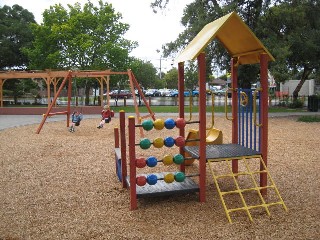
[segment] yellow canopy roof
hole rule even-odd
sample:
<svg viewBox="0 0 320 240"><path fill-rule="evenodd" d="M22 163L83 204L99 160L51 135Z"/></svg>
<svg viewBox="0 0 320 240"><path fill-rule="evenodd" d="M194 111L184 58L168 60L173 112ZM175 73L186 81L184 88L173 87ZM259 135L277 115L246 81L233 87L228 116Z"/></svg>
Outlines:
<svg viewBox="0 0 320 240"><path fill-rule="evenodd" d="M218 39L225 47L231 57L238 57L239 64L252 64L259 63L259 56L262 52L268 55L268 61L274 61L273 57L256 36L235 12L232 12L206 25L197 35L177 57L174 62L182 62L195 59L206 47L214 38Z"/></svg>

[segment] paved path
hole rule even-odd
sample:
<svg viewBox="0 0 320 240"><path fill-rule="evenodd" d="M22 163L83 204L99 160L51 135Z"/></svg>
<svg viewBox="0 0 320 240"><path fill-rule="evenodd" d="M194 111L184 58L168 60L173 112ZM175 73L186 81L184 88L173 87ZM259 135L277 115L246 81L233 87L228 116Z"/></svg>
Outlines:
<svg viewBox="0 0 320 240"><path fill-rule="evenodd" d="M4 130L3 129L16 127L33 124L40 124L42 120L42 115L0 115L0 130ZM66 115L58 115L51 117L47 118L46 122L65 121L66 119ZM96 115L85 115L85 118L98 118L102 115L94 114Z"/></svg>
<svg viewBox="0 0 320 240"><path fill-rule="evenodd" d="M40 124L42 120L42 115L0 115L0 130L27 125L32 124ZM291 116L312 115L319 115L320 117L320 112L291 112L293 113L287 112L282 112L278 113L269 113L269 117L278 117ZM57 115L47 119L47 122L62 121L66 119L66 115ZM178 115L178 113L157 113L157 115L164 116L172 116L174 117ZM90 115L85 115L84 118L98 118L101 116L98 114L94 114ZM224 116L224 113L215 113L215 116ZM118 117L118 114L116 112L115 117ZM130 115L130 112L125 114ZM188 113L186 113L186 116L188 116ZM207 113L208 116L211 113Z"/></svg>

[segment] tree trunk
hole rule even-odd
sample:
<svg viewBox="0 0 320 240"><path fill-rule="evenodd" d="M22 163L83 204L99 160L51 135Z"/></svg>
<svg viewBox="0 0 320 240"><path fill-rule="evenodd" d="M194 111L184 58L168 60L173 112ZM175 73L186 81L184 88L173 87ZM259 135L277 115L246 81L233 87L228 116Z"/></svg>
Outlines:
<svg viewBox="0 0 320 240"><path fill-rule="evenodd" d="M76 86L75 93L76 91L76 97L75 95L76 99L75 97L76 102L75 100L75 106L78 106L78 100L79 94L79 90Z"/></svg>
<svg viewBox="0 0 320 240"><path fill-rule="evenodd" d="M296 101L298 98L298 94L300 91L303 85L309 76L312 71L313 70L305 66L300 81L297 86L293 92L293 101Z"/></svg>
<svg viewBox="0 0 320 240"><path fill-rule="evenodd" d="M86 84L85 89L85 105L88 106L89 104L90 90L90 85L88 84Z"/></svg>

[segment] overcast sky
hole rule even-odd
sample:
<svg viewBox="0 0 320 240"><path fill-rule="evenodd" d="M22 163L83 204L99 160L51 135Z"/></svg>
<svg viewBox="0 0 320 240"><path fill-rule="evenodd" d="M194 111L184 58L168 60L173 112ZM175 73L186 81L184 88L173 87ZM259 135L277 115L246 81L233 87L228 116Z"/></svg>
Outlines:
<svg viewBox="0 0 320 240"><path fill-rule="evenodd" d="M150 6L151 0L106 0L106 2L111 3L115 9L116 12L120 12L123 17L122 22L128 23L130 27L129 31L126 33L125 38L139 42L139 47L133 51L131 55L139 58L143 60L150 60L158 69L160 66L160 54L157 53L157 49L161 50L162 45L176 39L179 33L183 31L183 27L180 23L184 7L194 0L171 0L169 6L165 11L154 14ZM60 3L67 8L67 3L72 5L77 2L80 2L82 6L88 0L6 0L0 0L0 6L7 5L11 6L17 4L33 13L38 24L42 22L42 13L51 6L55 4ZM162 59L162 71L166 72L166 71L170 70L172 61L170 58L166 60ZM91 2L97 5L98 0L91 0Z"/></svg>

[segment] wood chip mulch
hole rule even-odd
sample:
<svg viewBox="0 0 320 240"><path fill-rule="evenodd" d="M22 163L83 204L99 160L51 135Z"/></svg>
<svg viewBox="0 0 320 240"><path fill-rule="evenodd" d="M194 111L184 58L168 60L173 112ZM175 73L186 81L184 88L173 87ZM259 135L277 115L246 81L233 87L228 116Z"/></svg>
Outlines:
<svg viewBox="0 0 320 240"><path fill-rule="evenodd" d="M0 240L39 239L217 239L320 239L320 173L319 154L320 124L297 122L295 117L285 117L281 118L269 118L269 149L268 168L288 209L286 213L281 206L270 207L271 217L262 210L253 213L253 222L244 214L232 214L233 223L229 224L209 171L207 177L206 203L199 203L197 194L143 199L138 199L138 210L129 211L129 191L122 187L115 174L113 128L119 124L119 119L115 118L102 129L96 129L99 119L84 119L74 133L70 133L64 121L46 123L40 134L35 134L38 125L31 125L0 131ZM231 141L231 123L220 116L215 118L215 126L223 131L225 144ZM147 138L171 136L178 134L177 129L171 132L154 130L146 133ZM177 148L153 149L147 153L159 156L169 152L178 152ZM198 166L194 165L189 168L195 171ZM144 154L139 149L137 154Z"/></svg>

